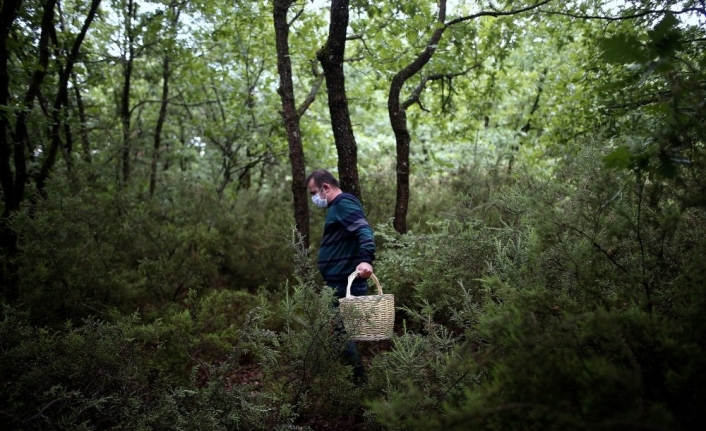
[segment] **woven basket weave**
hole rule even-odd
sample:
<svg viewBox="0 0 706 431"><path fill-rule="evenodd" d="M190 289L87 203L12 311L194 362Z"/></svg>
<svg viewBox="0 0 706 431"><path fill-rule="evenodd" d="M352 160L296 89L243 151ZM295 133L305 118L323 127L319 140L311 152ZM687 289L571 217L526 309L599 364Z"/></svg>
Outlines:
<svg viewBox="0 0 706 431"><path fill-rule="evenodd" d="M379 280L373 273L371 277L377 287L378 295L358 296L352 296L350 292L351 285L358 274L357 270L349 276L346 292L346 297L339 299L340 309L346 331L352 340L361 341L374 341L390 338L393 330L395 311L393 294L383 294Z"/></svg>

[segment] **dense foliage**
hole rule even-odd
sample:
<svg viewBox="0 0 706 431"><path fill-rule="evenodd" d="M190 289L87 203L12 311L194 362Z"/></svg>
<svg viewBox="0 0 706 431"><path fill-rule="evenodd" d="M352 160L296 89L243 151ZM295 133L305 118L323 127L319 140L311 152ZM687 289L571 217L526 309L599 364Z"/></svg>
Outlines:
<svg viewBox="0 0 706 431"><path fill-rule="evenodd" d="M418 1L351 1L345 64L346 91L358 150L362 197L378 248L374 269L387 293L394 293L398 311L391 341L358 344L368 377L362 385L341 355L349 340L335 329L339 316L330 291L323 287L314 260L324 214L312 206L310 248L295 228L293 175L287 157L288 134L281 113L272 7L288 8L292 79L306 168L334 167L338 158L316 51L326 42L328 11L323 2L28 1L4 0L1 21L0 179L3 185L0 248L3 309L0 313L0 415L8 430L162 429L166 430L407 429L569 430L580 429L698 430L706 420L706 203L706 8L702 1L568 2L501 2L496 6L460 1L451 3ZM388 93L394 78L426 53L426 64L400 88L409 140L409 204L404 234L394 222L399 197L399 144L388 118Z"/></svg>

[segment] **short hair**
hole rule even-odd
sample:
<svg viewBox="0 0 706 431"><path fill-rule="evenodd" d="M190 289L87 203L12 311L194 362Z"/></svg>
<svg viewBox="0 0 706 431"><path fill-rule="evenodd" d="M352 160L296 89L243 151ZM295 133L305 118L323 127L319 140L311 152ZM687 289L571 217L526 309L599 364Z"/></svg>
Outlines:
<svg viewBox="0 0 706 431"><path fill-rule="evenodd" d="M336 188L340 188L339 182L331 173L323 169L319 169L314 171L307 177L305 185L308 185L311 180L313 179L316 186L318 188L322 187L325 182Z"/></svg>

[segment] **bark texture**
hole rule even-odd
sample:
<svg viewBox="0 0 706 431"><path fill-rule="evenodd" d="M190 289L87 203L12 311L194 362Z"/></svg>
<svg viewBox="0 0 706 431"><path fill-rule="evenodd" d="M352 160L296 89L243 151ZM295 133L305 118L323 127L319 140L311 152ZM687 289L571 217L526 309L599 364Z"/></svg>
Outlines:
<svg viewBox="0 0 706 431"><path fill-rule="evenodd" d="M362 196L359 181L357 165L357 147L352 127L345 87L345 80L343 67L347 28L349 20L349 0L332 0L330 8L331 12L328 38L326 44L317 52L317 56L323 68L328 92L328 102L332 126L338 157L339 180L342 189L356 196L362 201Z"/></svg>
<svg viewBox="0 0 706 431"><path fill-rule="evenodd" d="M293 2L289 0L275 0L273 13L276 41L278 72L280 79L278 91L282 104L281 114L283 118L287 134L289 149L289 156L292 174L292 190L294 206L294 213L296 228L303 239L305 247L309 247L309 226L308 195L305 182L306 178L303 147L299 123L300 115L296 109L293 85L291 61L289 51L289 25L287 21L287 13Z"/></svg>
<svg viewBox="0 0 706 431"><path fill-rule="evenodd" d="M410 171L409 160L411 137L407 125L406 109L411 104L401 104L400 95L402 88L406 81L418 73L429 61L433 55L446 27L441 26L434 31L430 38L424 51L412 62L396 74L392 80L388 97L388 113L393 131L395 136L397 157L396 172L397 187L395 209L393 225L396 231L403 234L407 232L406 220L409 204L410 193L409 188L409 181ZM438 23L444 24L446 15L446 0L440 0L439 5Z"/></svg>

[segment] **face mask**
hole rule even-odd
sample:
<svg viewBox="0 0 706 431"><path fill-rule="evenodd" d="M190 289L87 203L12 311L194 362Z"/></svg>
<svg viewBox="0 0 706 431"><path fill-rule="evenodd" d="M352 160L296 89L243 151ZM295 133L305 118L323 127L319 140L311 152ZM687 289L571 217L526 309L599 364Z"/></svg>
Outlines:
<svg viewBox="0 0 706 431"><path fill-rule="evenodd" d="M312 196L312 200L315 206L319 207L320 208L325 208L328 206L328 202L325 198L321 198L319 195L323 190L323 186L322 189L317 193Z"/></svg>

